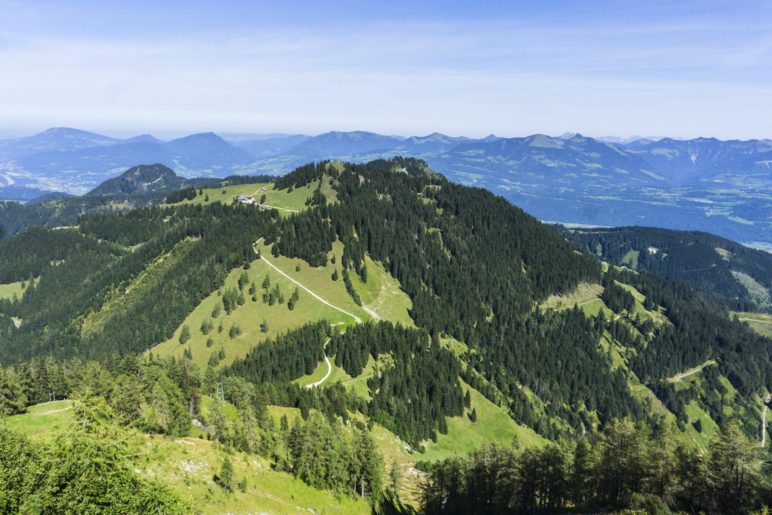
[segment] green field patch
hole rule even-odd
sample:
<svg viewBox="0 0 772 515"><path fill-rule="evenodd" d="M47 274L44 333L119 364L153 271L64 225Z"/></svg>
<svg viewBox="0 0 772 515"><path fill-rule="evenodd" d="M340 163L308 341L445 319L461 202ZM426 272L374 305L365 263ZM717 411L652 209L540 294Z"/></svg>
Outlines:
<svg viewBox="0 0 772 515"><path fill-rule="evenodd" d="M338 202L337 193L332 185L332 180L330 176L325 174L322 178L319 185L320 192L324 195L326 200L328 204L330 204ZM333 163L330 163L331 166L334 166Z"/></svg>
<svg viewBox="0 0 772 515"><path fill-rule="evenodd" d="M630 250L624 255L622 259L622 263L636 270L638 266L638 260L640 253L638 250Z"/></svg>
<svg viewBox="0 0 772 515"><path fill-rule="evenodd" d="M677 374L667 379L667 381L671 383L675 383L680 382L686 380L695 380L695 374L699 374L705 367L710 366L717 365L715 360L710 359L699 365Z"/></svg>
<svg viewBox="0 0 772 515"><path fill-rule="evenodd" d="M187 204L206 205L218 202L229 204L237 200L241 195L252 198L257 209L264 195L265 199L262 204L266 209L275 208L283 215L287 216L307 208L306 201L311 198L314 190L322 184L319 180L298 188L280 190L274 189L273 183L255 183L232 185L216 188L204 188L193 199L180 201L177 205ZM328 182L327 189L334 192Z"/></svg>
<svg viewBox="0 0 772 515"><path fill-rule="evenodd" d="M733 270L731 272L736 281L744 287L752 300L762 307L769 307L772 301L770 296L772 292L749 275L745 273Z"/></svg>
<svg viewBox="0 0 772 515"><path fill-rule="evenodd" d="M211 317L218 305L222 306L223 292L238 287L238 280L243 271L240 267L231 272L220 289L212 293L198 305L178 328L170 339L154 347L151 352L161 356L182 356L186 349L190 349L194 363L204 367L215 353L224 353L224 357L217 365L226 365L247 354L250 349L260 342L312 321L326 320L335 325L347 325L356 323L355 316L364 322L373 318L364 308L357 305L348 293L343 282L340 267L344 246L337 241L325 266L313 267L301 259L271 256L271 247L260 243L256 247L265 258L253 261L247 271L250 285L253 281L257 287L257 301L253 302L246 286L242 292L246 301L229 315L222 311L218 317ZM377 263L370 260L369 265L373 273L366 284L359 282L359 287L388 320L413 325L407 312L410 304L409 298L400 290L397 282ZM269 306L262 299L262 284L267 274L272 288L278 284L286 301ZM293 310L288 310L287 301L296 289L299 293L300 299ZM186 343L180 345L180 337L186 325L191 337ZM213 329L206 335L200 329L204 323L210 323ZM232 337L229 329L236 325L241 333ZM328 303L327 304L305 291L303 286ZM261 326L265 320L269 330L263 333ZM338 280L332 280L333 273L338 270ZM267 261L283 272L286 276L269 265ZM358 281L354 273L351 281ZM337 375L343 371L334 371Z"/></svg>
<svg viewBox="0 0 772 515"><path fill-rule="evenodd" d="M542 302L539 307L543 310L550 309L554 309L558 310L571 308L577 305L581 307L598 299L603 291L603 287L599 284L582 282L571 292L567 294L557 295L552 295Z"/></svg>
<svg viewBox="0 0 772 515"><path fill-rule="evenodd" d="M247 272L249 283L242 292L246 301L228 315L223 308L223 293L230 289L238 289L238 279L244 270L240 267L231 271L221 288L208 296L189 314L170 339L155 346L149 351L157 355L182 357L186 348L191 350L193 363L205 367L214 353L224 352L224 357L217 366L230 364L237 358L242 358L257 344L310 322L326 320L334 324L354 324L351 318L316 299L303 290L299 290L299 299L293 310L289 310L287 302L297 286L271 268L263 260L259 259L252 262ZM278 285L285 298L285 302L271 305L263 302L262 284L267 274L271 283L270 290ZM321 289L325 295L339 286L341 297L350 298L342 283L338 285L326 276L325 282L331 287ZM180 335L186 325L191 336L185 344L180 344ZM247 289L253 281L257 287L257 300L253 301ZM204 323L209 323L212 327L208 334L203 334L201 328ZM236 325L241 333L231 338L230 329ZM304 279L312 274L307 263L302 262L305 270ZM318 280L314 283L317 288L326 274L319 274ZM294 273L295 267L286 264L287 273ZM211 316L219 305L220 316ZM267 323L267 332L263 332L261 325ZM281 262L281 258L273 258L272 262ZM210 346L206 343L211 339Z"/></svg>
<svg viewBox="0 0 772 515"><path fill-rule="evenodd" d="M601 349L606 353L610 353L612 366L612 369L621 368L625 370L629 370L627 363L620 350L621 346L616 342L608 331L605 331L600 340Z"/></svg>
<svg viewBox="0 0 772 515"><path fill-rule="evenodd" d="M509 445L516 441L525 447L542 446L546 443L545 439L529 428L518 424L508 415L504 409L491 402L474 389L464 383L463 390L469 390L471 399L471 407L465 410L464 415L457 417L447 417L448 433L438 435L436 443L430 442L425 442L426 451L418 456L418 460L436 461L455 456L463 456L487 444L495 443ZM472 409L476 410L477 422L472 422L468 415Z"/></svg>
<svg viewBox="0 0 772 515"><path fill-rule="evenodd" d="M661 325L669 321L660 310L654 311L647 310L644 306L644 304L646 297L634 287L630 285L616 281L617 286L618 285L633 295L635 302L635 306L632 313L630 315L634 317L638 317L641 321L645 321L651 319L655 325Z"/></svg>
<svg viewBox="0 0 772 515"><path fill-rule="evenodd" d="M290 426L290 428L295 420L302 415L299 408L271 405L267 405L266 409L268 413L273 419L278 428L282 417L286 417Z"/></svg>
<svg viewBox="0 0 772 515"><path fill-rule="evenodd" d="M578 304L578 306L586 316L593 317L597 317L602 311L607 319L611 319L615 316L612 310L610 310L600 298L597 298L583 302Z"/></svg>
<svg viewBox="0 0 772 515"><path fill-rule="evenodd" d="M367 381L372 377L384 369L393 365L393 358L391 354L380 354L377 361L371 356L368 356L368 360L360 375L352 378L343 369L338 369L338 374L334 380L343 384L343 386L351 390L363 399L370 400L371 398Z"/></svg>
<svg viewBox="0 0 772 515"><path fill-rule="evenodd" d="M30 280L25 281L20 281L4 284L0 284L0 300L21 300L26 290L30 285ZM32 280L32 286L36 286L40 279L38 276Z"/></svg>
<svg viewBox="0 0 772 515"><path fill-rule="evenodd" d="M382 264L373 260L366 256L365 261L367 269L367 283L363 282L357 274L350 274L352 284L359 295L363 304L363 308L371 318L378 320L387 320L411 327L415 326L414 322L408 313L412 306L412 302L408 295L402 290L398 281L384 268Z"/></svg>
<svg viewBox="0 0 772 515"><path fill-rule="evenodd" d="M464 356L470 350L467 344L447 335L445 335L440 338L440 344L449 350L458 357L460 358ZM476 352L476 349L472 349L472 352Z"/></svg>
<svg viewBox="0 0 772 515"><path fill-rule="evenodd" d="M715 434L718 432L718 426L704 410L698 405L696 401L692 400L686 405L685 409L688 419L686 430L687 435L694 440L697 445L701 447L706 448ZM700 431L694 426L702 426Z"/></svg>
<svg viewBox="0 0 772 515"><path fill-rule="evenodd" d="M44 403L29 407L27 413L6 417L4 420L7 427L34 440L43 441L49 440L68 427L73 422L73 402L69 400L62 400Z"/></svg>
<svg viewBox="0 0 772 515"><path fill-rule="evenodd" d="M301 259L281 256L275 257L271 256L271 247L265 245L261 242L257 247L262 255L283 272L331 304L353 315L358 316L363 322L371 319L364 309L356 304L347 291L343 281L341 265L343 250L343 245L337 242L333 246L327 262L324 266L313 267ZM344 316L345 323L355 323L353 318ZM332 274L338 270L338 280L332 280ZM334 255L336 263L331 263ZM275 270L273 275L279 275ZM301 299L304 293L301 289Z"/></svg>
<svg viewBox="0 0 772 515"><path fill-rule="evenodd" d="M731 312L730 316L737 316L740 321L748 323L751 329L761 335L772 339L772 314L756 312Z"/></svg>
<svg viewBox="0 0 772 515"><path fill-rule="evenodd" d="M356 378L352 378L344 369L335 365L334 361L334 357L330 356L331 371L328 377L320 387L327 386L337 383L345 383L349 381L356 381ZM321 380L327 374L327 363L323 360L311 374L304 376L293 381L298 384L307 385L315 383ZM368 398L365 394L363 397Z"/></svg>
<svg viewBox="0 0 772 515"><path fill-rule="evenodd" d="M322 359L312 373L300 377L292 381L294 383L303 386L307 386L319 382L327 375L328 369L327 361ZM321 386L328 384L332 384L331 380L334 373L337 368L330 359L330 374Z"/></svg>

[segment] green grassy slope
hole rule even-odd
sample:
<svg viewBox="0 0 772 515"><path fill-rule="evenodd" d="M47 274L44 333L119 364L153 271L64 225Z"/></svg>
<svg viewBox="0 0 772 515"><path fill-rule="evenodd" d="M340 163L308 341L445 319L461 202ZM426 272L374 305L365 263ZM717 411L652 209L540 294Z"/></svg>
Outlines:
<svg viewBox="0 0 772 515"><path fill-rule="evenodd" d="M195 363L204 367L212 354L223 349L226 354L222 364L226 365L243 356L256 344L312 321L326 320L332 324L343 326L356 323L354 318L315 298L292 281L296 281L332 305L365 321L373 319L372 312L385 319L412 325L407 309L411 306L409 298L400 288L398 282L379 264L369 260L368 283L363 283L351 273L352 282L365 303L364 307L358 306L347 292L340 273L340 264L343 252L343 244L335 243L326 266L313 267L303 260L271 256L270 246L261 244L256 247L265 259L254 259L246 273L257 288L257 301L253 302L248 292L249 285L242 290L246 301L229 315L223 311L216 319L211 316L217 305L222 306L222 295L227 289L238 288L238 279L244 269L234 269L226 279L222 287L208 296L183 321L170 339L155 346L149 351L160 356L182 356L186 348L190 349ZM286 300L283 304L268 305L262 301L262 284L267 274L272 288L278 284ZM286 302L298 287L300 298L293 310L289 310ZM186 325L192 337L184 345L180 343L180 335ZM205 321L210 321L214 329L207 335L202 334L201 327ZM241 334L231 339L229 331L234 324L240 328ZM260 327L264 320L268 323L268 331L264 333ZM266 263L271 263L290 278L285 277ZM337 268L339 275L338 281L334 281L331 276ZM321 376L327 371L324 363L320 363ZM212 345L207 348L207 341L211 339ZM332 263L333 255L337 264ZM222 333L218 329L222 323Z"/></svg>
<svg viewBox="0 0 772 515"><path fill-rule="evenodd" d="M412 301L400 288L399 282L386 271L381 263L375 262L367 256L365 260L367 268L367 282L363 283L357 274L350 274L351 281L363 304L363 308L371 318L378 320L383 319L413 327L414 323L409 315L409 311L412 307Z"/></svg>
<svg viewBox="0 0 772 515"><path fill-rule="evenodd" d="M760 335L772 338L772 314L767 313L745 312L732 312L732 315L736 315L741 321L748 323L751 328Z"/></svg>
<svg viewBox="0 0 772 515"><path fill-rule="evenodd" d="M265 513L278 514L299 513L356 514L369 512L369 505L364 501L313 488L285 473L272 470L268 461L261 457L235 452L229 454L220 446L210 441L192 437L178 438L136 433L127 436L133 468L142 478L160 481L196 509L196 513L208 514L229 513ZM72 420L72 401L56 401L30 407L29 413L5 418L7 428L36 440L49 442L66 430ZM214 476L219 470L226 455L230 456L234 467L234 478L237 483L246 477L247 487L245 493L237 489L230 493L226 492L214 482ZM204 410L211 399L204 398ZM227 417L229 409L224 409ZM229 405L231 411L236 409Z"/></svg>
<svg viewBox="0 0 772 515"><path fill-rule="evenodd" d="M515 441L526 447L545 445L546 440L529 428L518 424L509 417L505 410L494 404L468 385L464 385L464 389L470 390L471 406L461 417L448 417L448 434L438 434L437 443L425 442L426 452L420 455L419 459L429 461L437 461L453 456L463 456L487 444L511 444ZM473 423L468 416L472 409L476 409L477 421Z"/></svg>
<svg viewBox="0 0 772 515"><path fill-rule="evenodd" d="M598 299L603 291L603 287L599 284L580 283L575 290L567 294L561 295L553 295L549 297L540 304L540 308L544 310L549 309L566 309L578 305L581 307Z"/></svg>
<svg viewBox="0 0 772 515"><path fill-rule="evenodd" d="M238 307L229 315L223 310L217 318L211 318L216 306L222 307L222 292L231 288L238 288L238 279L243 270L239 268L230 273L221 289L214 292L201 302L186 318L170 339L152 348L150 352L162 356L182 356L186 347L191 349L194 363L205 366L211 354L222 349L226 350L223 364L230 364L238 357L244 357L254 345L311 321L326 320L334 324L344 324L353 323L350 318L301 291L299 300L293 311L288 310L287 301L297 286L267 266L263 260L254 260L247 272L251 282L255 283L258 289L256 302L252 301L247 286L244 290L245 304ZM278 284L285 298L285 303L270 305L263 302L261 285L266 275L270 278L272 288ZM184 326L189 326L191 338L185 345L180 344L179 338ZM207 336L200 331L203 322L209 320L214 328ZM234 324L241 329L241 334L231 339L228 331ZM268 323L268 331L264 333L260 327L264 320ZM209 338L215 343L210 347L206 347ZM220 324L224 330L219 331Z"/></svg>
<svg viewBox="0 0 772 515"><path fill-rule="evenodd" d="M47 441L68 427L73 420L72 401L64 400L44 403L29 407L26 414L11 416L4 419L8 428L36 440Z"/></svg>
<svg viewBox="0 0 772 515"><path fill-rule="evenodd" d="M29 287L29 281L19 281L11 283L0 284L0 300L6 299L8 300L21 299L25 291L25 287ZM38 277L33 280L33 285L40 281Z"/></svg>
<svg viewBox="0 0 772 515"><path fill-rule="evenodd" d="M178 204L184 204L205 205L217 202L230 203L239 196L245 195L253 198L257 204L265 194L265 207L275 207L282 215L288 215L306 208L306 203L320 183L315 182L305 186L289 190L278 190L274 189L273 183L252 183L226 186L221 188L204 188L201 194L190 200L184 200ZM332 195L333 191L329 186L329 178L326 183L322 179L323 193L328 192Z"/></svg>

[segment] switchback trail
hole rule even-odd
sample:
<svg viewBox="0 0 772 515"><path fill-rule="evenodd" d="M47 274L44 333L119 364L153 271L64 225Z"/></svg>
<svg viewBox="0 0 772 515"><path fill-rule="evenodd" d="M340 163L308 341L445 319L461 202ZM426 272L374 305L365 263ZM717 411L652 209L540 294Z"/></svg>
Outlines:
<svg viewBox="0 0 772 515"><path fill-rule="evenodd" d="M327 367L327 371L325 375L319 381L306 385L306 388L311 388L318 387L328 379L331 374L332 370L332 365L330 360L326 353L326 348L330 341L329 336L324 343L325 352L324 357Z"/></svg>
<svg viewBox="0 0 772 515"><path fill-rule="evenodd" d="M354 319L357 324L362 324L361 318L353 314L346 311L339 307L332 304L290 276L257 251L257 245L264 240L261 237L253 246L253 251L270 267L308 293L317 300L334 309ZM324 358L327 365L327 371L324 377L320 380L305 387L309 388L318 387L328 379L332 371L332 365L330 360L326 353L326 347L330 340L329 338L324 342L325 351Z"/></svg>

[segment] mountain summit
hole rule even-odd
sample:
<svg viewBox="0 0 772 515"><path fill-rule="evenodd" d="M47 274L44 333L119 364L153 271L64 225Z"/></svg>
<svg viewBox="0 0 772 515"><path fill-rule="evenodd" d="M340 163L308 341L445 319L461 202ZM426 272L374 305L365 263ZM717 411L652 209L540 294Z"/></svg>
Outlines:
<svg viewBox="0 0 772 515"><path fill-rule="evenodd" d="M109 179L86 195L91 196L125 196L150 193L162 193L175 191L181 188L185 180L177 175L173 170L161 164L153 164L151 165L139 165L129 169L119 176L113 179Z"/></svg>

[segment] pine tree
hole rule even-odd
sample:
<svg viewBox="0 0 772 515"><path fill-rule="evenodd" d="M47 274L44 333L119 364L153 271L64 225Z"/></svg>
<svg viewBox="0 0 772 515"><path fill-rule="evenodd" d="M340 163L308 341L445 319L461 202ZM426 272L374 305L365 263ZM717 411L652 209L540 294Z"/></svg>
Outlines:
<svg viewBox="0 0 772 515"><path fill-rule="evenodd" d="M0 415L12 415L23 411L27 401L22 392L21 386L16 379L16 376L11 369L4 369L0 366Z"/></svg>
<svg viewBox="0 0 772 515"><path fill-rule="evenodd" d="M184 344L189 341L191 337L191 333L189 327L186 325L184 325L179 336L179 342L180 344Z"/></svg>
<svg viewBox="0 0 772 515"><path fill-rule="evenodd" d="M225 490L228 492L233 492L233 475L234 471L232 462L229 456L226 456L221 467L219 474L215 477L215 481Z"/></svg>
<svg viewBox="0 0 772 515"><path fill-rule="evenodd" d="M736 424L727 424L710 444L709 471L709 480L715 487L717 494L714 498L719 512L745 512L750 510L754 503L754 495L759 479L756 463L757 447L751 444Z"/></svg>

